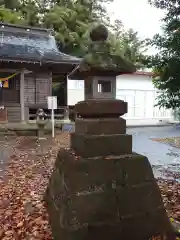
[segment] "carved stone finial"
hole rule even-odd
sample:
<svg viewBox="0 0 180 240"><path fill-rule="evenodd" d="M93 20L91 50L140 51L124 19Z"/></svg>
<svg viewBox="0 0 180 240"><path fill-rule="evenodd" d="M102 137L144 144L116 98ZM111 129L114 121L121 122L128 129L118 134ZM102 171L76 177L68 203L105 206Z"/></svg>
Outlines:
<svg viewBox="0 0 180 240"><path fill-rule="evenodd" d="M90 37L92 41L106 41L108 37L108 31L106 27L103 25L101 24L97 26L92 29L90 33Z"/></svg>

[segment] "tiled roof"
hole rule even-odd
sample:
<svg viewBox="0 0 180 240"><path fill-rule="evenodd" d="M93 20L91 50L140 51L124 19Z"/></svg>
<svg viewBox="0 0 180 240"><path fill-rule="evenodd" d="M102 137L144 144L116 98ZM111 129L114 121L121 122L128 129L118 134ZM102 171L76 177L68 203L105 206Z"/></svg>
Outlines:
<svg viewBox="0 0 180 240"><path fill-rule="evenodd" d="M50 62L59 63L70 63L74 64L79 63L80 59L63 53L58 50L55 40L50 31L46 29L31 28L13 25L0 23L0 60L19 61L27 61L46 63Z"/></svg>

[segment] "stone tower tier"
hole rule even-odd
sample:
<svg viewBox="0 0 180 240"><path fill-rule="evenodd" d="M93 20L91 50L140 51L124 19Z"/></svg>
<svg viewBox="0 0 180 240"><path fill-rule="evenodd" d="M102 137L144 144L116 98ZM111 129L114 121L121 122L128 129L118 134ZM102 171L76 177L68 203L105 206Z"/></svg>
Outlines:
<svg viewBox="0 0 180 240"><path fill-rule="evenodd" d="M131 154L132 152L132 135L122 134L116 134L102 135L104 134L98 135L92 135L84 134L72 133L71 135L70 146L75 152L78 155L85 157L105 156L112 155L116 155L114 156L125 154Z"/></svg>
<svg viewBox="0 0 180 240"><path fill-rule="evenodd" d="M116 118L125 114L126 112L127 114L127 103L121 100L111 99L87 99L89 100L78 102L75 106L75 111L77 114L77 115L82 117L83 118L93 118L116 117Z"/></svg>
<svg viewBox="0 0 180 240"><path fill-rule="evenodd" d="M100 118L94 119L96 118L91 119L87 118L76 118L75 123L75 133L82 134L94 135L103 134L125 134L126 132L126 120L122 118Z"/></svg>

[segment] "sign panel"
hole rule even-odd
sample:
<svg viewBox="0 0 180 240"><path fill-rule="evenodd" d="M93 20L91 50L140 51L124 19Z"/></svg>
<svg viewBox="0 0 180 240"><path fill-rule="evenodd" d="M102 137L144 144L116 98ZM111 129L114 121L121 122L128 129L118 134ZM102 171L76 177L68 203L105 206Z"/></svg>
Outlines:
<svg viewBox="0 0 180 240"><path fill-rule="evenodd" d="M57 109L57 97L55 96L49 96L47 97L48 109Z"/></svg>

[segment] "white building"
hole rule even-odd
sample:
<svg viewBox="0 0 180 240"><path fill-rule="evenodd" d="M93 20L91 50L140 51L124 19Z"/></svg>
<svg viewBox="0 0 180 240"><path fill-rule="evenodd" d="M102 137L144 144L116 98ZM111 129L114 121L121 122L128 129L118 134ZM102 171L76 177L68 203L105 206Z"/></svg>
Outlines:
<svg viewBox="0 0 180 240"><path fill-rule="evenodd" d="M158 91L154 87L152 80L152 73L140 71L132 74L125 74L117 76L116 83L116 98L121 99L128 102L128 113L123 117L127 120L127 124L155 124L161 121L165 121L167 122L173 120L172 114L170 110L160 109L154 106L156 102L156 98ZM84 80L68 80L68 105L71 106L75 105L79 101L84 100Z"/></svg>

